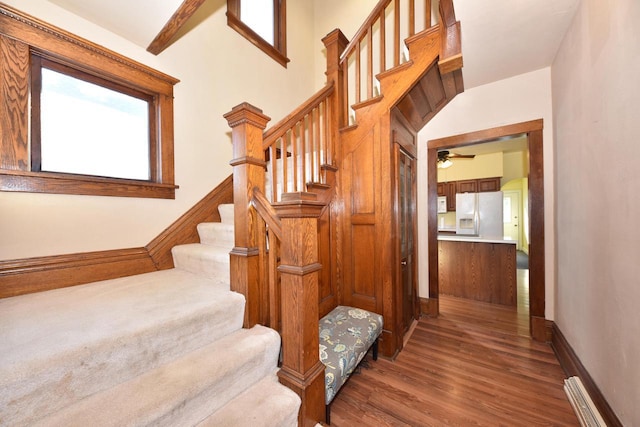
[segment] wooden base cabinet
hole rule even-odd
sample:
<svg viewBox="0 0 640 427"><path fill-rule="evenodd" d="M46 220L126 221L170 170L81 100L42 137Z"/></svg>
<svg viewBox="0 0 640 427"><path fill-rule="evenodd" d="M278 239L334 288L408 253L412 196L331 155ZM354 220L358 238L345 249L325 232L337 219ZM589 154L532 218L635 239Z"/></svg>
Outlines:
<svg viewBox="0 0 640 427"><path fill-rule="evenodd" d="M517 306L516 251L516 245L508 243L496 243L453 241L440 240L438 244L438 280L440 293L453 296L498 304Z"/></svg>

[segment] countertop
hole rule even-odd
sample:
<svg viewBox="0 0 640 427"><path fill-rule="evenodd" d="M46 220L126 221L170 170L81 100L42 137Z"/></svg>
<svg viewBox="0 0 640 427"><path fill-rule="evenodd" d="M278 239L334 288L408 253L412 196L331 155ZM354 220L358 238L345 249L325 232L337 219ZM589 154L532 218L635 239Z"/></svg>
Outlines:
<svg viewBox="0 0 640 427"><path fill-rule="evenodd" d="M452 241L463 242L486 243L515 244L518 242L514 240L510 240L491 238L485 238L481 236L460 235L447 233L445 234L438 234L438 241Z"/></svg>

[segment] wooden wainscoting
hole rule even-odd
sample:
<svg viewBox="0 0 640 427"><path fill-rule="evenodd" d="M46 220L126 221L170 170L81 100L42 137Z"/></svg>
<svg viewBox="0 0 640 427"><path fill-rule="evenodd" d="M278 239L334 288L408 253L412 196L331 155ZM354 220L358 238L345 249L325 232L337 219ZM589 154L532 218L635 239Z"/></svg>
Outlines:
<svg viewBox="0 0 640 427"><path fill-rule="evenodd" d="M219 204L232 203L233 185L231 175L192 208L143 248L133 248L11 260L0 261L0 298L8 297L66 287L93 282L172 268L171 248L178 244L199 242L196 227L198 223L210 221L220 221L217 209Z"/></svg>

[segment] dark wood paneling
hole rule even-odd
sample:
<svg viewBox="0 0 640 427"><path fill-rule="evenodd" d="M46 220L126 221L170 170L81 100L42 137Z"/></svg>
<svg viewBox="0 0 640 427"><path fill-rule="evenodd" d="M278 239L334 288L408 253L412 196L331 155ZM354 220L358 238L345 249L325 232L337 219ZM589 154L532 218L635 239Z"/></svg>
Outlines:
<svg viewBox="0 0 640 427"><path fill-rule="evenodd" d="M563 369L567 376L578 376L581 380L590 397L598 409L607 426L612 427L622 427L623 425L613 410L589 373L555 322L552 326L552 338L551 345Z"/></svg>
<svg viewBox="0 0 640 427"><path fill-rule="evenodd" d="M563 390L564 374L549 345L520 336L518 331L527 326L526 317L523 325L518 325L518 314L514 308L443 296L441 300L441 315L437 318L422 318L402 351L393 362L382 358L371 362L345 384L332 403L331 425L336 427L357 426L514 426L548 425L559 426L580 426Z"/></svg>
<svg viewBox="0 0 640 427"><path fill-rule="evenodd" d="M505 305L515 306L517 302L516 265L516 252L515 245L508 244L445 241L438 241L439 279L440 293L470 299Z"/></svg>

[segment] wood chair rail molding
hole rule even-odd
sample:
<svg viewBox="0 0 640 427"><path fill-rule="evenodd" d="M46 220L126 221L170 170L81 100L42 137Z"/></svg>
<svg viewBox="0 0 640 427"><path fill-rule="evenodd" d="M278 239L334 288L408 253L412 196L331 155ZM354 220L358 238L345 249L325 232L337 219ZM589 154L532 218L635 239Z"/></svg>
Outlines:
<svg viewBox="0 0 640 427"><path fill-rule="evenodd" d="M437 151L441 149L461 147L490 141L503 137L526 134L528 139L529 159L529 181L530 241L529 251L530 267L530 331L532 338L541 341L549 341L549 330L545 315L545 251L544 218L543 130L543 120L539 119L431 140L427 142L429 167L428 172L428 221L429 297L430 303L437 308L437 300L439 293L438 268L437 213L437 179L436 170Z"/></svg>
<svg viewBox="0 0 640 427"><path fill-rule="evenodd" d="M0 261L0 298L8 297L60 288L172 268L173 264L171 249L174 245L199 242L196 226L202 222L220 222L217 208L221 204L233 203L233 178L230 176L149 243L146 247L72 254Z"/></svg>

